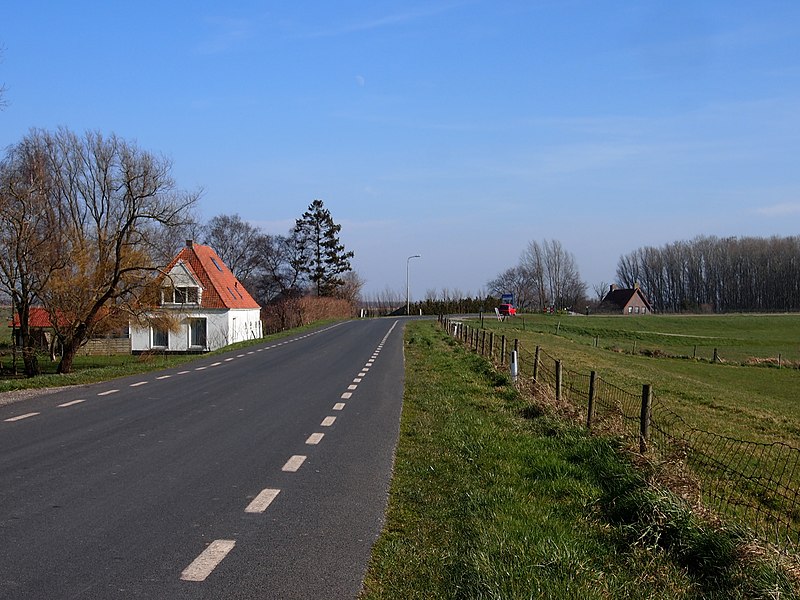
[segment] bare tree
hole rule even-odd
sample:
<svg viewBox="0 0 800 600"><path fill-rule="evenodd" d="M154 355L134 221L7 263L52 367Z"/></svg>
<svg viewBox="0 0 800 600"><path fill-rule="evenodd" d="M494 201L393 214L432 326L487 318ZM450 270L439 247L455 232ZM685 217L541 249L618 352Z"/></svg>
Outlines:
<svg viewBox="0 0 800 600"><path fill-rule="evenodd" d="M532 240L520 260L520 267L525 271L540 308L551 306L558 308L571 307L583 302L586 292L586 286L582 281L573 255L565 249L558 240L545 240L541 243Z"/></svg>
<svg viewBox="0 0 800 600"><path fill-rule="evenodd" d="M7 105L7 102L5 98L7 89L4 84L0 84L0 110L4 109ZM2 62L2 55L5 49L0 45L0 62Z"/></svg>
<svg viewBox="0 0 800 600"><path fill-rule="evenodd" d="M204 228L205 243L213 248L238 279L247 285L259 266L259 255L254 251L260 242L264 242L260 238L264 235L258 228L243 220L238 214L228 215L222 214L212 218Z"/></svg>
<svg viewBox="0 0 800 600"><path fill-rule="evenodd" d="M142 292L153 285L153 276L158 270L153 241L161 230L188 222L188 210L197 202L198 195L177 190L170 173L171 161L152 154L112 134L106 137L97 132L89 132L81 137L63 128L53 133L37 130L25 138L46 147L46 165L51 182L50 199L59 212L62 250L66 258L64 267L54 272L40 297L50 313L63 347L62 357L58 367L60 373L70 372L75 355L82 344L94 333L121 324Z"/></svg>
<svg viewBox="0 0 800 600"><path fill-rule="evenodd" d="M536 297L536 282L530 275L530 271L520 265L512 267L508 268L487 284L490 293L498 297L508 293L513 294L516 306L521 309L527 309L531 308Z"/></svg>
<svg viewBox="0 0 800 600"><path fill-rule="evenodd" d="M610 290L610 284L604 281L600 282L592 285L592 290L594 294L594 301L601 302L606 295Z"/></svg>
<svg viewBox="0 0 800 600"><path fill-rule="evenodd" d="M61 251L61 233L57 209L50 201L51 183L44 149L36 138L25 140L10 148L0 166L0 287L12 300L13 314L18 317L25 375L30 377L40 373L30 325L30 310L41 298L54 272L64 267L65 258Z"/></svg>
<svg viewBox="0 0 800 600"><path fill-rule="evenodd" d="M336 297L342 299L346 300L352 304L354 304L358 302L361 296L361 291L365 283L365 281L354 271L347 271L342 277L343 283L336 289Z"/></svg>

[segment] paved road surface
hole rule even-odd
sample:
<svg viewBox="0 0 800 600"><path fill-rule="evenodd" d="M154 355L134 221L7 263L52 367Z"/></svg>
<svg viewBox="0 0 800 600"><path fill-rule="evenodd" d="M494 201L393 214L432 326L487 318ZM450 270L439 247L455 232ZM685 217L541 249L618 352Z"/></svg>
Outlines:
<svg viewBox="0 0 800 600"><path fill-rule="evenodd" d="M353 599L359 591L371 547L381 528L398 429L403 389L402 321L384 319L348 322L221 356L204 357L183 367L65 391L0 407L0 598L26 599L193 598Z"/></svg>

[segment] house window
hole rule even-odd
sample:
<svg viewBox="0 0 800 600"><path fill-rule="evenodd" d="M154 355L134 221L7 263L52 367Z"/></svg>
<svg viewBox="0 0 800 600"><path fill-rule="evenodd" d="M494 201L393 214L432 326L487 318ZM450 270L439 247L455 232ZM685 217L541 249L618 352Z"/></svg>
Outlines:
<svg viewBox="0 0 800 600"><path fill-rule="evenodd" d="M152 329L152 347L157 348L168 348L168 332L166 328L154 326Z"/></svg>
<svg viewBox="0 0 800 600"><path fill-rule="evenodd" d="M206 334L207 330L206 318L197 318L195 319L190 319L189 322L190 346L195 347L205 348L207 338Z"/></svg>
<svg viewBox="0 0 800 600"><path fill-rule="evenodd" d="M633 308L634 307L630 306L628 308L628 313L631 314L632 314L633 310Z"/></svg>
<svg viewBox="0 0 800 600"><path fill-rule="evenodd" d="M180 287L168 288L163 288L163 304L197 304L199 295L197 287L179 286Z"/></svg>
<svg viewBox="0 0 800 600"><path fill-rule="evenodd" d="M639 308L640 307L636 306L634 312L636 313L634 314L639 314Z"/></svg>

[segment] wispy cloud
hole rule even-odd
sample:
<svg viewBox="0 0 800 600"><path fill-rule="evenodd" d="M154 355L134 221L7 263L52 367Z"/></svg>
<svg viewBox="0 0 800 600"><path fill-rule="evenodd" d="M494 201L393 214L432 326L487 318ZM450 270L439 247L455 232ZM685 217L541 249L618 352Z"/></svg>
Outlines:
<svg viewBox="0 0 800 600"><path fill-rule="evenodd" d="M342 24L334 24L327 28L307 33L302 37L312 38L340 36L404 24L441 14L473 2L475 0L464 0L453 2L448 2L390 14Z"/></svg>
<svg viewBox="0 0 800 600"><path fill-rule="evenodd" d="M757 214L768 217L783 217L791 215L800 215L800 201L795 202L785 202L758 208L753 211Z"/></svg>

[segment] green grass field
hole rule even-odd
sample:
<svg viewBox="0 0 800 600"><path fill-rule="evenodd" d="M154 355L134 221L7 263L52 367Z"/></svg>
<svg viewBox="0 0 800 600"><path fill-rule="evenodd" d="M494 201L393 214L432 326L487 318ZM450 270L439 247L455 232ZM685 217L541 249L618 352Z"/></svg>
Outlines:
<svg viewBox="0 0 800 600"><path fill-rule="evenodd" d="M769 445L778 442L800 449L800 369L767 367L743 363L714 363L704 360L681 358L654 343L654 336L680 332L689 341L704 336L736 342L743 356L755 349L783 346L800 334L800 316L762 316L740 315L717 317L648 316L643 318L538 316L503 322L484 319L484 326L497 335L520 339L523 375L531 375L535 346L542 347L542 368L554 372L554 359L560 360L565 372L588 388L588 376L581 379L571 373L586 374L593 370L602 380L629 392L623 396L622 410L630 417L625 423L628 434L637 434L641 384L652 384L654 395L653 422L670 428L672 440L662 439L657 452L666 457L691 428L711 434L692 433L687 461L698 479L703 502L726 518L743 524L782 547L800 542L800 506L797 501L800 484L799 451L780 446L757 446L747 442ZM652 349L646 354L623 351L618 347L634 340L648 341ZM612 347L588 343L586 332L603 335L618 342ZM586 394L573 400L577 413L586 418ZM686 424L674 423L668 413L675 412Z"/></svg>
<svg viewBox="0 0 800 600"><path fill-rule="evenodd" d="M721 360L728 362L746 362L751 359L773 359L776 365L780 355L782 362L800 362L800 314L750 315L650 315L640 317L583 315L551 315L525 314L502 323L504 329L554 334L587 345L638 353L656 353L709 360L713 359L715 347ZM492 314L491 318L484 316L484 323L497 322Z"/></svg>
<svg viewBox="0 0 800 600"><path fill-rule="evenodd" d="M704 527L682 505L650 489L610 439L590 436L584 430L539 411L483 359L472 354L429 322L408 323L406 334L406 385L400 436L385 528L374 549L362 597L369 600L407 598L529 599L534 598L596 599L605 598L796 598L789 580L769 563L742 553L735 536Z"/></svg>
<svg viewBox="0 0 800 600"><path fill-rule="evenodd" d="M637 318L588 316L526 315L505 322L484 318L484 327L509 339L518 338L523 347L531 351L538 345L563 362L565 368L586 373L593 370L601 377L634 393L645 383L651 384L658 399L696 427L739 438L763 442L781 441L800 448L800 369L769 367L747 364L747 358L783 353L783 357L797 357L800 346L800 315L650 316ZM711 339L727 362L713 364L710 360L691 358L695 343ZM594 341L598 336L601 342L595 348Z"/></svg>

